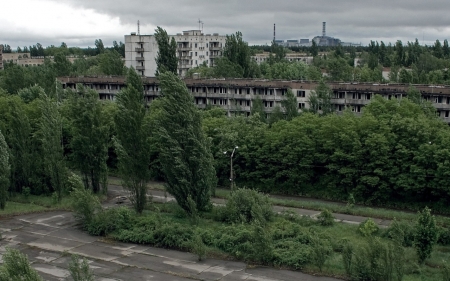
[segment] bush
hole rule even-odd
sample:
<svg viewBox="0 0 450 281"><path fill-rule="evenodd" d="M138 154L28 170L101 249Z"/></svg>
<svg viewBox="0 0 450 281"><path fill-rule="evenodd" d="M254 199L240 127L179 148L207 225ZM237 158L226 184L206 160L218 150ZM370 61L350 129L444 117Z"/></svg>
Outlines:
<svg viewBox="0 0 450 281"><path fill-rule="evenodd" d="M442 271L443 275L443 279L441 280L446 281L450 281L450 267L448 262L447 261L443 261L443 267Z"/></svg>
<svg viewBox="0 0 450 281"><path fill-rule="evenodd" d="M334 219L335 219L333 215L329 210L325 209L323 209L321 213L317 216L318 222L320 225L325 226L332 226L334 223Z"/></svg>
<svg viewBox="0 0 450 281"><path fill-rule="evenodd" d="M273 261L274 265L279 266L286 266L295 269L301 269L304 265L310 261L311 253L311 246L303 244L292 239L285 239L279 241L274 244L273 255Z"/></svg>
<svg viewBox="0 0 450 281"><path fill-rule="evenodd" d="M360 223L359 227L358 228L358 232L364 236L367 237L373 236L375 234L379 231L379 228L377 224L370 218L369 218L364 221L365 222Z"/></svg>
<svg viewBox="0 0 450 281"><path fill-rule="evenodd" d="M100 203L97 197L89 190L85 188L79 176L72 174L68 180L69 187L71 187L72 207L74 212L74 216L78 219L85 229L90 224L93 219L96 212L101 209Z"/></svg>
<svg viewBox="0 0 450 281"><path fill-rule="evenodd" d="M330 243L327 239L320 239L319 237L315 236L312 241L311 248L311 263L318 268L321 273L322 269L326 261L330 256L332 253L332 249Z"/></svg>
<svg viewBox="0 0 450 281"><path fill-rule="evenodd" d="M69 270L71 278L72 276L73 281L94 281L94 276L92 272L86 259L85 258L81 259L76 255L72 255L71 260L69 264Z"/></svg>
<svg viewBox="0 0 450 281"><path fill-rule="evenodd" d="M216 219L220 221L225 221L235 223L249 223L257 221L261 223L264 223L270 220L273 216L272 206L267 195L264 195L254 190L246 189L237 189L236 191L232 192L225 206L216 211Z"/></svg>
<svg viewBox="0 0 450 281"><path fill-rule="evenodd" d="M16 280L37 281L41 281L43 280L38 274L31 266L26 255L22 254L20 251L13 249L7 248L6 252L3 255L3 265L0 266L0 280Z"/></svg>
<svg viewBox="0 0 450 281"><path fill-rule="evenodd" d="M91 221L86 227L89 234L99 236L104 236L109 234L113 232L118 229L125 229L129 228L132 224L132 211L125 207L120 207L118 208L113 208L101 211L96 214Z"/></svg>
<svg viewBox="0 0 450 281"><path fill-rule="evenodd" d="M441 245L446 246L450 245L450 230L446 228L440 227L439 226L438 233L438 238L437 243Z"/></svg>
<svg viewBox="0 0 450 281"><path fill-rule="evenodd" d="M437 238L437 229L435 219L431 214L431 210L427 206L424 210L418 213L418 217L416 225L415 246L419 261L421 265L431 254L433 247L436 242Z"/></svg>
<svg viewBox="0 0 450 281"><path fill-rule="evenodd" d="M201 238L200 234L196 233L193 238L190 244L190 251L198 256L198 261L200 261L206 256L207 248L203 241L202 236Z"/></svg>
<svg viewBox="0 0 450 281"><path fill-rule="evenodd" d="M394 220L389 227L384 233L384 236L389 238L393 240L400 239L401 244L405 247L410 247L414 245L415 230L412 224L408 222Z"/></svg>
<svg viewBox="0 0 450 281"><path fill-rule="evenodd" d="M159 247L168 248L184 249L189 248L189 242L193 239L194 234L192 229L183 225L176 223L166 223L154 231L154 237L155 245Z"/></svg>
<svg viewBox="0 0 450 281"><path fill-rule="evenodd" d="M345 241L343 241L342 256L343 264L344 264L344 268L348 276L351 276L352 274L352 264L354 248L352 244L347 240Z"/></svg>

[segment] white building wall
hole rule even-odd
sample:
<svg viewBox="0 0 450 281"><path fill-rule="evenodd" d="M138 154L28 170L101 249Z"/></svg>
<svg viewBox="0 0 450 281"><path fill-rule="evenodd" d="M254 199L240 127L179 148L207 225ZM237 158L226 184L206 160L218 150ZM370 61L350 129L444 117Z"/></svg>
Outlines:
<svg viewBox="0 0 450 281"><path fill-rule="evenodd" d="M199 30L191 30L175 35L170 35L169 38L174 38L177 43L178 73L182 77L186 75L187 71L192 68L205 63L209 66L214 66L216 59L222 55L222 50L225 45L226 37L218 34L204 34ZM128 67L134 67L141 75L149 77L155 76L156 68L156 59L158 51L158 47L154 35L135 35L125 35L125 65Z"/></svg>

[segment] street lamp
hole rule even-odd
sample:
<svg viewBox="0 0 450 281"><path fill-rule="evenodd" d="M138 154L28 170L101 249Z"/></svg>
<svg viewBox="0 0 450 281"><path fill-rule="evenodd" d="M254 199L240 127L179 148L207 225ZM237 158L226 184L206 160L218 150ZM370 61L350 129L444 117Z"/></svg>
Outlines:
<svg viewBox="0 0 450 281"><path fill-rule="evenodd" d="M234 146L236 147L232 150L232 152L230 156L230 187L232 192L234 188L233 183L234 176L233 173L233 157L236 149L238 149L238 146ZM225 151L224 153L226 156L227 152L227 151Z"/></svg>

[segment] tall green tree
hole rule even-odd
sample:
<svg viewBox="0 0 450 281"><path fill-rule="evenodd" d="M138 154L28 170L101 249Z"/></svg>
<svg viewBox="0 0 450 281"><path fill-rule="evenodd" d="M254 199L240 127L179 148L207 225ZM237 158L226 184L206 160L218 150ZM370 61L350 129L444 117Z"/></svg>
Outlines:
<svg viewBox="0 0 450 281"><path fill-rule="evenodd" d="M125 87L117 96L117 112L114 118L116 133L114 141L118 158L118 168L125 188L130 191L131 196L131 200L135 209L138 213L142 213L147 202L147 183L151 179L150 166L150 158L151 149L149 140L151 135L149 128L145 121L146 111L142 81L133 68L129 68Z"/></svg>
<svg viewBox="0 0 450 281"><path fill-rule="evenodd" d="M170 71L176 75L177 73L178 60L176 56L176 52L177 48L176 42L174 38L170 39L166 31L162 28L158 26L155 31L155 38L157 42L158 46L158 53L156 59L157 69L155 75L157 76L162 73L166 71Z"/></svg>
<svg viewBox="0 0 450 281"><path fill-rule="evenodd" d="M291 89L288 89L285 99L281 102L281 104L283 108L286 115L286 120L290 121L291 120L299 115L298 110L297 99L293 93Z"/></svg>
<svg viewBox="0 0 450 281"><path fill-rule="evenodd" d="M7 193L9 186L10 169L9 158L8 146L7 145L4 137L1 131L0 132L0 208L2 211L5 207L6 203Z"/></svg>
<svg viewBox="0 0 450 281"><path fill-rule="evenodd" d="M98 94L96 91L82 87L78 87L76 92L72 93L69 99L69 112L70 128L72 132L72 137L70 145L72 152L71 158L75 166L81 173L85 188L91 188L94 193L98 193L102 187L105 192L106 190L107 167L106 162L108 154L109 127L103 115L101 105Z"/></svg>
<svg viewBox="0 0 450 281"><path fill-rule="evenodd" d="M435 219L431 214L431 210L429 208L425 208L424 210L418 213L418 217L416 225L415 245L419 260L421 264L428 258L430 258L433 247L437 240L437 229Z"/></svg>
<svg viewBox="0 0 450 281"><path fill-rule="evenodd" d="M226 41L225 46L223 50L223 57L233 64L238 65L242 69L244 78L251 77L253 76L252 71L250 55L250 49L247 43L242 39L242 33L238 31L234 34L228 35L226 37Z"/></svg>
<svg viewBox="0 0 450 281"><path fill-rule="evenodd" d="M100 69L104 74L109 75L123 75L124 73L124 63L120 54L115 50L107 50L99 56L99 65Z"/></svg>
<svg viewBox="0 0 450 281"><path fill-rule="evenodd" d="M323 115L329 114L333 112L332 104L331 103L332 91L328 85L327 86L323 80L322 80L313 92L312 90L308 99L310 110L313 113L319 113Z"/></svg>
<svg viewBox="0 0 450 281"><path fill-rule="evenodd" d="M174 196L180 206L189 214L194 214L198 211L204 211L210 207L210 199L211 193L215 188L217 181L209 142L202 129L202 119L199 111L194 104L192 97L183 81L170 72L160 74L159 79L163 96L160 102L160 111L158 125L158 133L160 140L160 159L165 180L167 191Z"/></svg>
<svg viewBox="0 0 450 281"><path fill-rule="evenodd" d="M65 186L67 172L64 159L64 151L62 143L62 117L59 112L56 102L46 95L40 96L40 108L42 115L38 127L37 136L41 143L43 155L46 156L43 159L45 170L48 175L49 176L52 188L57 195L58 200L61 200L63 191Z"/></svg>
<svg viewBox="0 0 450 281"><path fill-rule="evenodd" d="M251 113L252 117L253 116L258 114L259 118L260 121L264 123L266 122L266 114L264 111L264 107L263 100L258 96L252 100Z"/></svg>

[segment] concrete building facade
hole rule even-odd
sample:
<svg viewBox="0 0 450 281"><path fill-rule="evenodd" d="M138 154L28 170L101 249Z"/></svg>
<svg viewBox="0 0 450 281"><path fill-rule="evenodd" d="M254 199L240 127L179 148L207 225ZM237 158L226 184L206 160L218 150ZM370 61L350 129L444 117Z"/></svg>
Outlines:
<svg viewBox="0 0 450 281"><path fill-rule="evenodd" d="M200 30L191 30L175 35L170 35L169 38L174 38L177 44L178 70L178 75L184 77L189 69L205 63L209 66L214 66L216 59L222 55L222 51L226 41L226 36L219 35L218 33L209 34L205 34ZM154 35L141 35L133 33L130 35L125 35L125 65L128 67L134 67L141 76L151 77L155 76L156 68L156 59L159 48Z"/></svg>
<svg viewBox="0 0 450 281"><path fill-rule="evenodd" d="M266 114L270 114L276 106L281 106L281 101L285 99L286 94L289 89L293 92L297 100L297 107L299 112L309 108L309 97L319 83L308 81L255 80L245 79L185 79L186 86L192 94L195 103L200 109L209 106L219 106L226 110L229 116L237 114L249 115L255 98L259 96L263 101ZM361 114L363 109L377 94L387 99L401 99L405 97L410 85L402 84L343 83L327 83L333 92L331 102L337 114L341 114L348 107L356 114ZM114 100L116 95L125 85L125 77L105 77L101 78L93 77L62 77L58 79L65 89L75 89L77 84L80 83L97 91L101 99L108 100ZM436 109L438 114L445 122L450 123L450 86L415 85L424 99L430 101ZM157 79L153 77L146 77L143 79L145 99L149 103L159 97L161 93Z"/></svg>
<svg viewBox="0 0 450 281"><path fill-rule="evenodd" d="M303 53L287 53L285 57L286 60L290 62L302 62L309 65L313 63L313 57L307 54ZM251 59L255 60L258 65L264 62L268 62L269 60L270 54L269 52L266 52L262 53L256 54L253 56L251 56Z"/></svg>

